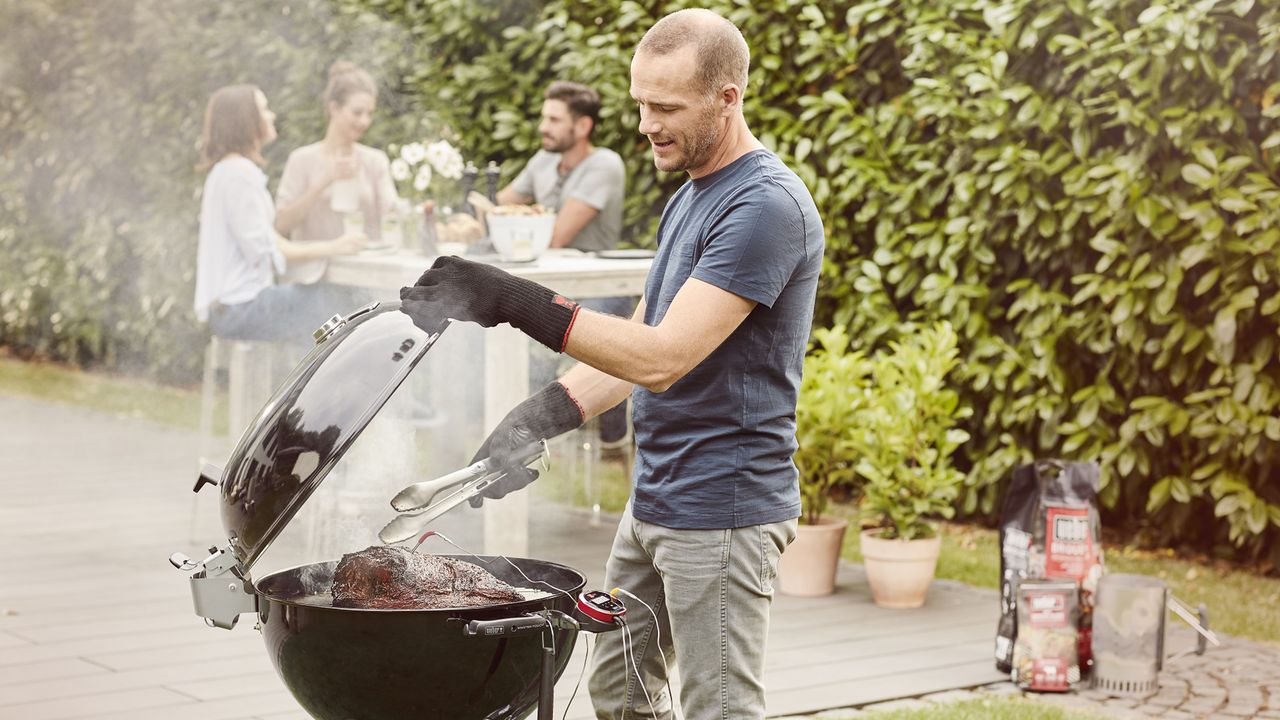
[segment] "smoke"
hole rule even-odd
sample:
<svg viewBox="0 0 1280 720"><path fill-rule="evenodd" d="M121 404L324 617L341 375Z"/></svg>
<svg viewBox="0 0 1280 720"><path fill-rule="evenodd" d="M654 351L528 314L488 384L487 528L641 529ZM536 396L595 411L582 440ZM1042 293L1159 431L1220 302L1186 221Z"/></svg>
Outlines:
<svg viewBox="0 0 1280 720"><path fill-rule="evenodd" d="M367 69L380 84L379 109L363 142L376 148L422 138L426 108L401 86L407 49L414 41L407 29L340 0L291 0L286 3L136 0L126 3L68 3L61 0L24 0L0 5L0 249L0 342L57 358L103 366L132 377L195 385L201 376L205 335L192 310L200 197L204 176L195 169L205 104L216 87L245 82L261 86L277 116L278 139L264 151L272 196L290 151L321 139L327 122L322 97L330 64L342 58ZM305 562L376 542L376 531L389 519L387 502L397 487L448 466L450 452L422 454L419 442L438 446L403 392L374 421L299 516L296 544L281 536L281 563ZM341 305L320 299L299 311L298 332L287 348L295 362L303 357L303 344L322 321L373 299L395 299L399 287L384 287ZM249 363L260 390L244 399L250 418L289 368L275 368L255 351ZM475 418L440 409L458 448L476 446ZM406 385L418 405L439 405L418 370ZM453 383L479 393L479 377L463 377L461 370L480 372L476 364L462 360ZM229 427L231 442L245 428Z"/></svg>
<svg viewBox="0 0 1280 720"><path fill-rule="evenodd" d="M184 0L138 0L128 3L66 3L55 0L0 4L0 183L0 240L0 279L0 344L58 359L105 366L129 375L164 382L193 382L199 375L200 353L191 351L203 334L192 313L197 224L203 175L194 169L205 103L214 88L245 81L263 87L278 115L279 139L264 150L272 193L289 151L322 137L326 115L321 97L329 64L341 58L358 63L383 82L382 106L365 141L378 147L401 140L406 128L419 122L413 100L397 93L400 56L411 39L406 28L368 13L353 13L343 0L293 0L286 4Z"/></svg>
<svg viewBox="0 0 1280 720"><path fill-rule="evenodd" d="M322 137L327 119L321 98L329 65L342 58L366 68L380 83L379 110L363 142L376 148L420 139L431 126L431 100L400 91L414 35L401 25L367 12L353 12L343 0L291 0L287 4L193 0L135 0L129 3L68 3L58 0L0 3L0 255L0 342L57 358L106 366L130 376L195 385L202 369L204 333L192 311L200 195L204 177L195 167L205 103L216 87L245 82L261 86L277 116L278 139L264 151L272 196L289 152ZM376 531L390 519L389 498L402 486L461 467L483 440L483 330L456 324L360 438L271 551L280 567L330 558L377 542ZM298 322L302 339L331 314L349 312L365 300L395 298L399 287L381 287L343 308L319 302ZM475 512L465 507L448 517L445 527L463 546L480 547ZM266 390L245 402L254 409L267 400ZM288 374L278 370L265 387L273 387ZM231 427L233 440L244 429Z"/></svg>

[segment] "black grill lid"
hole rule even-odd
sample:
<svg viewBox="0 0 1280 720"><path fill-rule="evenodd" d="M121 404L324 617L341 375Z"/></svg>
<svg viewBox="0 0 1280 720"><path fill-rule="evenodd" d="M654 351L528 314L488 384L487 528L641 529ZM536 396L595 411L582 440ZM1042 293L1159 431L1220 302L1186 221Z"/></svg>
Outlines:
<svg viewBox="0 0 1280 720"><path fill-rule="evenodd" d="M399 301L363 307L332 328L332 323L321 329L329 332L301 362L260 411L231 454L220 481L223 524L237 558L247 570L283 530L337 462L442 333L446 323L430 333L420 328L401 310Z"/></svg>

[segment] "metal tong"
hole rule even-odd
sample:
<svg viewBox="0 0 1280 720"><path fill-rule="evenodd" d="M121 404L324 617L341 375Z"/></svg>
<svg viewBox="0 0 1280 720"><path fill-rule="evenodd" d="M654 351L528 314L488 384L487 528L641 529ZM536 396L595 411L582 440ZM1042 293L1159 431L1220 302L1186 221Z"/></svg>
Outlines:
<svg viewBox="0 0 1280 720"><path fill-rule="evenodd" d="M468 466L435 479L414 483L401 490L391 501L391 507L400 513L379 532L379 539L385 544L395 544L412 538L424 530L426 525L463 503L478 495L489 486L505 477L510 469L517 466L526 466L546 453L546 441L538 440L516 450L503 464L491 457L480 460Z"/></svg>

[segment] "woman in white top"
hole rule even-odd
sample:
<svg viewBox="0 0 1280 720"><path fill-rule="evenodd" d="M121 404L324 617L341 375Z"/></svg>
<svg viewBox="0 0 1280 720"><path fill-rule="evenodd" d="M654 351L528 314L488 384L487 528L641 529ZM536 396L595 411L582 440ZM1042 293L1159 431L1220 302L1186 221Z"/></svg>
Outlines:
<svg viewBox="0 0 1280 720"><path fill-rule="evenodd" d="M373 242L379 241L382 216L396 209L399 200L390 172L389 160L384 151L358 143L372 122L377 100L377 88L370 74L350 62L338 61L330 68L328 85L324 97L328 120L324 139L295 150L288 157L277 192L276 231L296 242L327 241L343 234L346 221L354 218ZM291 264L282 279L287 282L310 284L322 279L327 266L323 260Z"/></svg>
<svg viewBox="0 0 1280 720"><path fill-rule="evenodd" d="M202 196L194 310L199 321L207 323L214 334L235 339L278 341L306 340L312 331L335 313L351 311L344 293L330 293L302 287L276 285L275 279L290 263L358 252L365 244L363 235L343 235L322 243L297 244L279 236L274 229L275 211L262 169L261 149L276 138L274 118L263 92L249 84L222 87L211 96L206 110L201 146L201 167L209 169Z"/></svg>

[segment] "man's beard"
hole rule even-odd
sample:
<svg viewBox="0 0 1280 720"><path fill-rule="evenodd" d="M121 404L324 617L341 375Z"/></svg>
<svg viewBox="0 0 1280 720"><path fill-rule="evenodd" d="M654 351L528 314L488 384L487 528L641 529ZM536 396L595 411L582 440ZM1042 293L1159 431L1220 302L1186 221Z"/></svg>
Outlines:
<svg viewBox="0 0 1280 720"><path fill-rule="evenodd" d="M692 132L682 138L687 144L677 166L666 168L658 168L670 172L680 172L699 167L709 160L719 139L719 130L716 126L715 119L717 112L715 106L709 106Z"/></svg>
<svg viewBox="0 0 1280 720"><path fill-rule="evenodd" d="M678 171L685 171L699 167L707 162L711 157L713 150L719 139L719 130L712 124L707 132L702 134L694 140Z"/></svg>
<svg viewBox="0 0 1280 720"><path fill-rule="evenodd" d="M542 141L543 149L549 152L558 153L563 153L571 149L576 144L576 139L571 132L569 135L559 137L549 136L544 136Z"/></svg>

